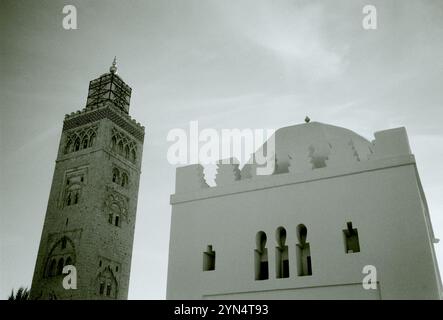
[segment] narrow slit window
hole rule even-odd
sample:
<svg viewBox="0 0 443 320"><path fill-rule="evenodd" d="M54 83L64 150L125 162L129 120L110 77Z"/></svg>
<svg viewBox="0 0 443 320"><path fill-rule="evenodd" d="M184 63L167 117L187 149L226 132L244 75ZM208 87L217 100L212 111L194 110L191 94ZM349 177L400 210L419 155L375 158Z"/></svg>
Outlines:
<svg viewBox="0 0 443 320"><path fill-rule="evenodd" d="M215 261L216 255L215 251L213 251L212 245L208 245L207 248L206 252L203 253L203 271L210 271L215 270Z"/></svg>
<svg viewBox="0 0 443 320"><path fill-rule="evenodd" d="M347 229L343 230L345 245L345 252L348 253L355 253L360 252L359 239L358 234L358 230L352 226L352 222L347 222Z"/></svg>
<svg viewBox="0 0 443 320"><path fill-rule="evenodd" d="M288 250L288 246L285 244L286 240L286 230L282 227L278 227L276 235L277 244L276 251L276 278L289 278L289 265Z"/></svg>
<svg viewBox="0 0 443 320"><path fill-rule="evenodd" d="M307 229L305 225L302 224L297 227L297 235L299 243L296 246L296 252L298 272L298 276L308 276L312 275L312 261L309 242L307 242Z"/></svg>
<svg viewBox="0 0 443 320"><path fill-rule="evenodd" d="M254 250L255 260L255 280L265 280L269 279L268 252L266 245L267 238L265 232L261 231L257 233L256 240L256 249Z"/></svg>

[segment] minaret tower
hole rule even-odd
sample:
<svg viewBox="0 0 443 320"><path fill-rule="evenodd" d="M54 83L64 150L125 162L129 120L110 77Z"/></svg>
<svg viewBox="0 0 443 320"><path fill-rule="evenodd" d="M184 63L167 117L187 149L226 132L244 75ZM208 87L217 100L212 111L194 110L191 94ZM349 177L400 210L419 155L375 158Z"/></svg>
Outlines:
<svg viewBox="0 0 443 320"><path fill-rule="evenodd" d="M31 289L31 299L127 299L130 271L140 173L144 135L144 128L129 116L131 89L118 74L115 57L109 72L90 82L86 107L81 110L65 116L39 249ZM77 289L64 289L63 280L68 274L63 274L63 268L68 265L74 266L77 273Z"/></svg>

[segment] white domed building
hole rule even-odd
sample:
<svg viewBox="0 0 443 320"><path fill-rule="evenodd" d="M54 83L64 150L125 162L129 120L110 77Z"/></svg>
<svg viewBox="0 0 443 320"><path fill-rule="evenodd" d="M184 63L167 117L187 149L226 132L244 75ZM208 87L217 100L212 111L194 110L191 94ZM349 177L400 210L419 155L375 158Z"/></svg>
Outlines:
<svg viewBox="0 0 443 320"><path fill-rule="evenodd" d="M167 299L442 299L442 286L434 249L435 238L414 157L411 153L405 128L399 128L376 132L373 143L347 129L320 123L313 122L278 129L275 133L275 169L273 174L265 176L256 175L256 164L247 164L240 170L236 164L219 164L215 187L209 187L205 180L201 164L177 168L176 191L171 197L172 212L167 291Z"/></svg>

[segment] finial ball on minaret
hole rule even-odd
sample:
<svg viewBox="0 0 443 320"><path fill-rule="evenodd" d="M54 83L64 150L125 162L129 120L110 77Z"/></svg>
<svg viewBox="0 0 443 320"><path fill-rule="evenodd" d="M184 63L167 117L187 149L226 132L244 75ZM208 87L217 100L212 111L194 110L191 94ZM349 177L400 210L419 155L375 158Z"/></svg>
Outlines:
<svg viewBox="0 0 443 320"><path fill-rule="evenodd" d="M305 123L309 123L311 119L307 116L306 115L305 122Z"/></svg>
<svg viewBox="0 0 443 320"><path fill-rule="evenodd" d="M109 70L111 73L115 74L117 72L117 68L116 63L117 65L116 61L116 57L115 56L112 64L112 65Z"/></svg>

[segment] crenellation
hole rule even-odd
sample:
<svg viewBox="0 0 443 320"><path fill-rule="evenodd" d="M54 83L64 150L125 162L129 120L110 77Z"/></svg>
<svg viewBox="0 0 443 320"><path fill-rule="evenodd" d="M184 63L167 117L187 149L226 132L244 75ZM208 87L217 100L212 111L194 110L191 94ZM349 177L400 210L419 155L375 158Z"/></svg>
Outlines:
<svg viewBox="0 0 443 320"><path fill-rule="evenodd" d="M204 175L204 169L202 165L198 164L193 164L195 165L190 165L182 167L178 167L176 170L176 193L190 192L206 188L209 188L209 186L206 182Z"/></svg>
<svg viewBox="0 0 443 320"><path fill-rule="evenodd" d="M239 168L239 161L235 158L230 158L228 159L220 160L217 165L217 172L215 180L217 186L229 185L241 179L241 174Z"/></svg>
<svg viewBox="0 0 443 320"><path fill-rule="evenodd" d="M326 161L327 166L351 166L360 160L359 156L355 148L352 140L344 141L336 139L330 142L330 146L331 150Z"/></svg>
<svg viewBox="0 0 443 320"><path fill-rule="evenodd" d="M359 163L387 157L392 157L411 154L405 128L398 128L377 132L375 134L376 139L363 145L359 142L358 147L352 138L343 139L338 137L330 138L325 141L314 141L302 148L297 148L287 153L279 153L271 160L275 162L274 170L271 175L282 174L307 174L318 169L333 170L338 167L351 168ZM217 165L216 186L208 186L202 176L203 168L198 165L177 168L176 181L176 193L191 190L184 181L193 181L192 190L196 190L243 183L258 176L257 169L264 166L257 165L255 160L256 154L252 154L250 159L240 170L238 162L235 158L220 160Z"/></svg>

